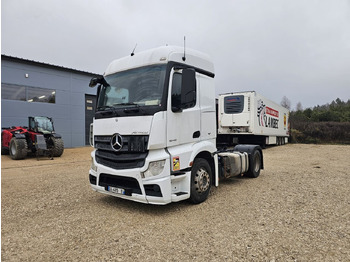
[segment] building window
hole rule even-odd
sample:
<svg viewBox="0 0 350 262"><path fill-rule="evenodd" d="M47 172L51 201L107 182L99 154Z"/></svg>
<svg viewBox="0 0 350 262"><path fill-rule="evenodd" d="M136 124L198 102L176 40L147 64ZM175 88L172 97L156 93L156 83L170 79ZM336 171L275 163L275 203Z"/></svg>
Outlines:
<svg viewBox="0 0 350 262"><path fill-rule="evenodd" d="M38 102L51 103L55 103L55 90L49 89L39 88L31 87L27 87L27 101L30 102Z"/></svg>
<svg viewBox="0 0 350 262"><path fill-rule="evenodd" d="M55 103L55 99L56 91L53 89L49 89L33 87L22 86L2 83L1 90L2 95L2 99L13 100L32 102Z"/></svg>
<svg viewBox="0 0 350 262"><path fill-rule="evenodd" d="M26 101L26 87L22 86L6 84L2 84L1 87L1 97L2 99L13 100Z"/></svg>

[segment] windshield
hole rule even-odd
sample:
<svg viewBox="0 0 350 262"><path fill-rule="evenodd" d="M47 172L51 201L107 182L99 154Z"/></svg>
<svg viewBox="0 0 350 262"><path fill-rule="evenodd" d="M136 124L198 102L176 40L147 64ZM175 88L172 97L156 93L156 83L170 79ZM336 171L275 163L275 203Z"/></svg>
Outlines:
<svg viewBox="0 0 350 262"><path fill-rule="evenodd" d="M53 132L53 125L51 121L51 120L46 117L35 117L35 121L37 124L38 133L39 132L46 134L49 134Z"/></svg>
<svg viewBox="0 0 350 262"><path fill-rule="evenodd" d="M106 76L105 78L108 84L107 86L103 86L100 93L98 101L98 109L101 110L112 107L131 105L144 106L160 106L163 94L166 65L154 65L121 72Z"/></svg>

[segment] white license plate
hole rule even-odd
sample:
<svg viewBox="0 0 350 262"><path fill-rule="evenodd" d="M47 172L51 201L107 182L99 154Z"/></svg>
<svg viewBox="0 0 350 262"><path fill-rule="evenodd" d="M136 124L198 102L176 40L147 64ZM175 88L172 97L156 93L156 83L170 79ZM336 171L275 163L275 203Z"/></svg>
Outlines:
<svg viewBox="0 0 350 262"><path fill-rule="evenodd" d="M123 195L125 194L125 190L121 188L119 188L108 186L108 191L116 194L123 194Z"/></svg>

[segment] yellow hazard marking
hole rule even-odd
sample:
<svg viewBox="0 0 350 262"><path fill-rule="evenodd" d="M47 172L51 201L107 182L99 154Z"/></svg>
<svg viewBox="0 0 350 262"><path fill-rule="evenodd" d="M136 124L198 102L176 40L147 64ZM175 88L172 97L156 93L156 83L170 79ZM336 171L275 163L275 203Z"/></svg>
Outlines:
<svg viewBox="0 0 350 262"><path fill-rule="evenodd" d="M179 157L173 157L173 171L177 171L180 170L180 162Z"/></svg>

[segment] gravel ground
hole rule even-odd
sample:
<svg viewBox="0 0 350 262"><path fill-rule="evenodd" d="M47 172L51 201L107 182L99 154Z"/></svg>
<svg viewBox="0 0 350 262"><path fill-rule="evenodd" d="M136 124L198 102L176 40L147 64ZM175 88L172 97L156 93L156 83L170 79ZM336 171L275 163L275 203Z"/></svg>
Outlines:
<svg viewBox="0 0 350 262"><path fill-rule="evenodd" d="M34 158L14 162L7 156L1 156L1 231L1 261L350 261L350 146L324 145L287 145L264 149L265 169L257 179L238 178L222 182L219 187L212 190L209 199L202 204L194 205L184 202L161 206L145 205L99 194L91 190L88 181L91 148L66 149L62 157L51 160L43 158L38 161Z"/></svg>

